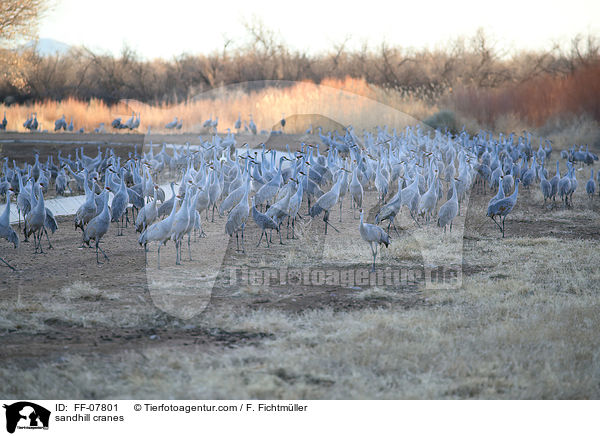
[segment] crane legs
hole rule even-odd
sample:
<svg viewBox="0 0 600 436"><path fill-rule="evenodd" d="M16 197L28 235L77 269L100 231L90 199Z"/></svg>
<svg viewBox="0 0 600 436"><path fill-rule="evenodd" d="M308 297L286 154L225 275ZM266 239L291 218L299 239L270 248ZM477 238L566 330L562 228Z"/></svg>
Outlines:
<svg viewBox="0 0 600 436"><path fill-rule="evenodd" d="M236 251L239 252L245 253L244 242L244 232L245 224L243 224L241 228L241 238L242 248L240 251L239 247L239 244L238 231L236 231ZM262 233L261 235L261 240L262 238ZM260 241L259 239L259 243L260 245ZM268 245L268 240L267 243Z"/></svg>
<svg viewBox="0 0 600 436"><path fill-rule="evenodd" d="M505 235L505 222L506 216L503 217L500 225L495 219L495 216L492 217L492 219L502 233L502 236L504 239Z"/></svg>
<svg viewBox="0 0 600 436"><path fill-rule="evenodd" d="M265 236L265 240L267 245L267 248L269 248L269 242L266 230L262 230L264 231L262 232L258 242L256 246L257 247L259 246L262 240L263 235Z"/></svg>
<svg viewBox="0 0 600 436"><path fill-rule="evenodd" d="M46 236L48 244L48 248L50 249L54 248L53 247L49 239L49 236L47 231L45 227L43 227L43 230Z"/></svg>
<svg viewBox="0 0 600 436"><path fill-rule="evenodd" d="M106 261L110 261L108 257L102 248L99 247L99 240L96 240L96 245L95 243L96 249L97 264L99 264L103 263L99 261L99 251L101 252L106 260Z"/></svg>
<svg viewBox="0 0 600 436"><path fill-rule="evenodd" d="M400 235L395 225L395 217L394 217L390 220L388 220L389 224L388 225L387 232L389 235L390 231L390 226L394 225L393 226L393 228L398 236L400 236Z"/></svg>
<svg viewBox="0 0 600 436"><path fill-rule="evenodd" d="M0 261L10 268L11 270L15 271L17 270L4 259L1 257L0 256Z"/></svg>
<svg viewBox="0 0 600 436"><path fill-rule="evenodd" d="M369 242L371 249L373 257L373 262L371 270L371 272L374 272L375 270L375 265L377 253L377 246L376 244L374 249L373 244L373 242Z"/></svg>
<svg viewBox="0 0 600 436"><path fill-rule="evenodd" d="M330 222L329 224L329 212L330 211L326 210L324 215L323 220L325 223L325 234L327 234L327 229L328 225L333 228L336 232L340 233L338 229L334 227Z"/></svg>
<svg viewBox="0 0 600 436"><path fill-rule="evenodd" d="M43 249L41 241L42 233L42 228L37 232L33 232L34 242L35 252L37 255L39 249L40 254L44 254Z"/></svg>

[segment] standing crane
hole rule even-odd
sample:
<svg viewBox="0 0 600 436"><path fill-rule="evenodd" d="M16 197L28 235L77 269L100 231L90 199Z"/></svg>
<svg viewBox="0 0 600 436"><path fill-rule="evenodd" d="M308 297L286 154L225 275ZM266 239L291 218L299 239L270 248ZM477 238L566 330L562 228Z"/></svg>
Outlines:
<svg viewBox="0 0 600 436"><path fill-rule="evenodd" d="M102 248L99 247L100 240L108 231L110 224L111 217L108 208L109 193L112 189L106 185L102 198L103 203L101 212L89 222L83 233L82 241L89 246L90 240L94 239L95 241L97 264L102 264L99 260L99 250L103 255L108 262L110 260Z"/></svg>
<svg viewBox="0 0 600 436"><path fill-rule="evenodd" d="M505 235L505 221L506 217L512 210L516 204L520 179L517 178L515 182L515 189L512 195L496 202L491 205L488 211L488 215L494 222L498 226L502 233L503 239ZM502 218L501 226L495 219L496 215Z"/></svg>
<svg viewBox="0 0 600 436"><path fill-rule="evenodd" d="M280 230L276 222L265 214L258 211L255 204L255 196L252 199L252 216L254 221L262 231L261 235L258 242L256 246L258 247L262 240L264 234L266 242L268 249L269 245L269 239L267 235L267 229L274 230Z"/></svg>
<svg viewBox="0 0 600 436"><path fill-rule="evenodd" d="M380 227L373 224L365 223L363 218L364 214L363 210L360 208L360 220L359 229L361 237L370 245L373 258L373 262L371 272L375 271L375 265L378 247L383 243L387 248L391 241L389 235Z"/></svg>
<svg viewBox="0 0 600 436"><path fill-rule="evenodd" d="M245 253L244 244L244 231L247 219L249 215L248 196L250 186L249 181L247 181L245 190L241 201L229 212L225 228L226 233L231 237L235 232L236 238L236 248L239 253L239 247L238 232L241 232L242 252Z"/></svg>
<svg viewBox="0 0 600 436"><path fill-rule="evenodd" d="M313 218L319 215L324 211L323 221L325 222L325 234L327 234L327 228L329 224L335 231L339 233L339 230L329 223L329 210L336 205L339 199L342 182L341 172L347 170L340 168L336 182L331 190L322 195L311 208L308 214Z"/></svg>
<svg viewBox="0 0 600 436"><path fill-rule="evenodd" d="M6 206L1 216L0 214L0 239L5 239L9 242L13 244L15 249L19 247L19 240L17 235L10 225L10 208L11 204L10 197L14 192L13 188L8 188L6 196ZM12 266L4 259L0 256L0 261L7 265L11 270L16 271L16 269Z"/></svg>

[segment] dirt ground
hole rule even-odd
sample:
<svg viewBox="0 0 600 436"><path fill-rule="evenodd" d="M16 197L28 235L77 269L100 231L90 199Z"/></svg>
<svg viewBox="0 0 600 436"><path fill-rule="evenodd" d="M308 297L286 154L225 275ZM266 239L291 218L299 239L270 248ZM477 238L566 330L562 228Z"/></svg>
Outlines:
<svg viewBox="0 0 600 436"><path fill-rule="evenodd" d="M190 262L186 243L183 249L183 266L174 266L174 246L169 242L161 252L161 270L156 269L156 246L151 246L146 267L143 248L136 243L138 235L130 225L119 237L113 224L101 244L111 261L97 265L94 248L80 247L81 232L74 229L71 216L58 218L59 230L51 236L52 250L43 242L44 254L34 254L32 242L23 242L16 251L1 241L0 254L19 270L15 273L0 267L0 367L9 375L28 371L50 373L72 362L104 362L108 367L124 360L126 351L143 355L142 361L151 363L153 353L171 352L210 356L229 350L236 353L273 348L276 341L287 336L269 320L273 317L284 317L305 326L303 319L318 313L328 318L391 314L409 319L417 314L432 313L468 306L463 300L475 289L486 289L492 284L527 296L541 285L544 264L562 274L546 256L563 256L582 244L597 252L600 233L598 197L589 202L584 194L587 170L578 174L580 184L573 209L543 207L538 187L520 192L518 205L506 222L507 239L500 240L498 231L484 212L491 194L474 187L467 207L452 234L445 235L431 224L422 231L432 248L459 253L463 285L443 294L428 290L420 276L397 285L377 284L290 284L279 279L227 283L231 270L268 271L291 268L369 270L371 258L369 248L360 238L357 221L346 197L341 224L338 210L331 213L331 222L340 232L330 230L325 238L322 219L299 221L297 239L287 239L283 229L283 246L275 232L271 247L256 247L260 233L250 217L246 231L246 253L236 252L236 240L224 235L225 218L215 214L215 222L202 215L205 238L192 237ZM331 372L325 379L313 375L292 377L285 361L273 372L279 391L214 391L197 395L326 398L346 395ZM425 244L405 210L399 221L399 235L392 231L392 246L378 257L378 271L397 267L419 272L431 261L414 247ZM456 387L444 380L442 391L414 393L414 397L507 397L536 396L530 390L523 393L507 387L491 389ZM42 157L61 148L66 156L75 145L46 144L33 142L2 145L2 157L30 160L32 149L40 151ZM190 316L180 317L176 309L164 311L160 299L163 292L189 303L201 287L208 301ZM593 294L593 308L597 306L598 275L584 274L574 280L573 294ZM347 393L348 397L412 397L392 388L388 391ZM49 393L91 397L110 395L106 392L55 389ZM33 391L12 385L0 388L1 397L25 396ZM297 137L280 136L270 146L284 149L287 142L293 149L300 144ZM369 192L366 207L371 223L377 210L374 192ZM600 391L598 383L589 392L569 391L568 397L598 397ZM299 382L320 387L318 392L292 390ZM137 389L108 392L125 398L142 394ZM522 276L511 273L520 264L533 268L534 275L524 268ZM121 145L114 147L126 156L132 145ZM86 145L86 154L94 155L97 145ZM170 392L150 389L142 393L166 394ZM504 259L503 252L512 250L513 259ZM592 372L597 371L598 359L592 361ZM243 363L244 375L253 366ZM306 199L300 212L306 216ZM117 142L113 135L103 141ZM247 321L262 317L264 322Z"/></svg>
<svg viewBox="0 0 600 436"><path fill-rule="evenodd" d="M42 133L38 132L24 133L9 132L0 135L0 156L9 157L10 161L14 160L21 165L24 161L33 164L35 152L40 153L40 161L45 162L49 155L53 155L55 164L58 164L56 156L60 149L62 157L67 157L70 153L74 159L76 149L83 147L86 156L96 157L99 146L103 151L108 147L112 148L118 156L125 158L137 148L138 153L148 150L149 145L159 146L164 143L171 144L187 144L198 145L202 141L210 140L211 135L180 134L164 135L153 134L149 135L122 133L116 134ZM319 139L317 135L266 135L241 133L236 135L237 146L241 147L247 143L252 147L256 147L263 143L269 148L284 151L289 143L291 150L298 150L301 142L316 144Z"/></svg>

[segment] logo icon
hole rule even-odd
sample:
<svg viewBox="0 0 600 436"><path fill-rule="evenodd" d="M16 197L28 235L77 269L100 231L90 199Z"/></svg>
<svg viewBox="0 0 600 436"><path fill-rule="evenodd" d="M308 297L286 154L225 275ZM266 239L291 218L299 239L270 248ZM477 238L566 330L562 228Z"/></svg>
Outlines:
<svg viewBox="0 0 600 436"><path fill-rule="evenodd" d="M17 402L10 405L2 405L6 410L6 428L9 433L14 433L17 428L22 429L48 429L50 416L51 412L43 407L31 402L21 401L23 402Z"/></svg>

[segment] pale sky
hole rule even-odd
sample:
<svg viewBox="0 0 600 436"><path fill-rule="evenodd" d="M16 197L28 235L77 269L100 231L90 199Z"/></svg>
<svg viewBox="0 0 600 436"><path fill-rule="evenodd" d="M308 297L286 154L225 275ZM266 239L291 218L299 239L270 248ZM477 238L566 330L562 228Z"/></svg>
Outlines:
<svg viewBox="0 0 600 436"><path fill-rule="evenodd" d="M41 22L39 38L52 38L71 45L84 45L94 50L118 54L125 43L146 58L160 57L169 59L182 53L208 53L222 48L224 36L239 42L247 35L241 23L257 17L269 28L277 32L290 47L312 54L329 50L336 43L350 36L349 47L360 47L364 42L374 47L385 40L391 44L414 48L435 47L460 36L472 36L479 27L506 48L544 49L550 46L552 41L565 42L578 33L600 35L600 0L538 1L517 0L487 1L456 0L438 1L382 1L378 0L333 2L322 0L301 0L297 2L266 0L243 1L125 0L53 0L57 4Z"/></svg>

